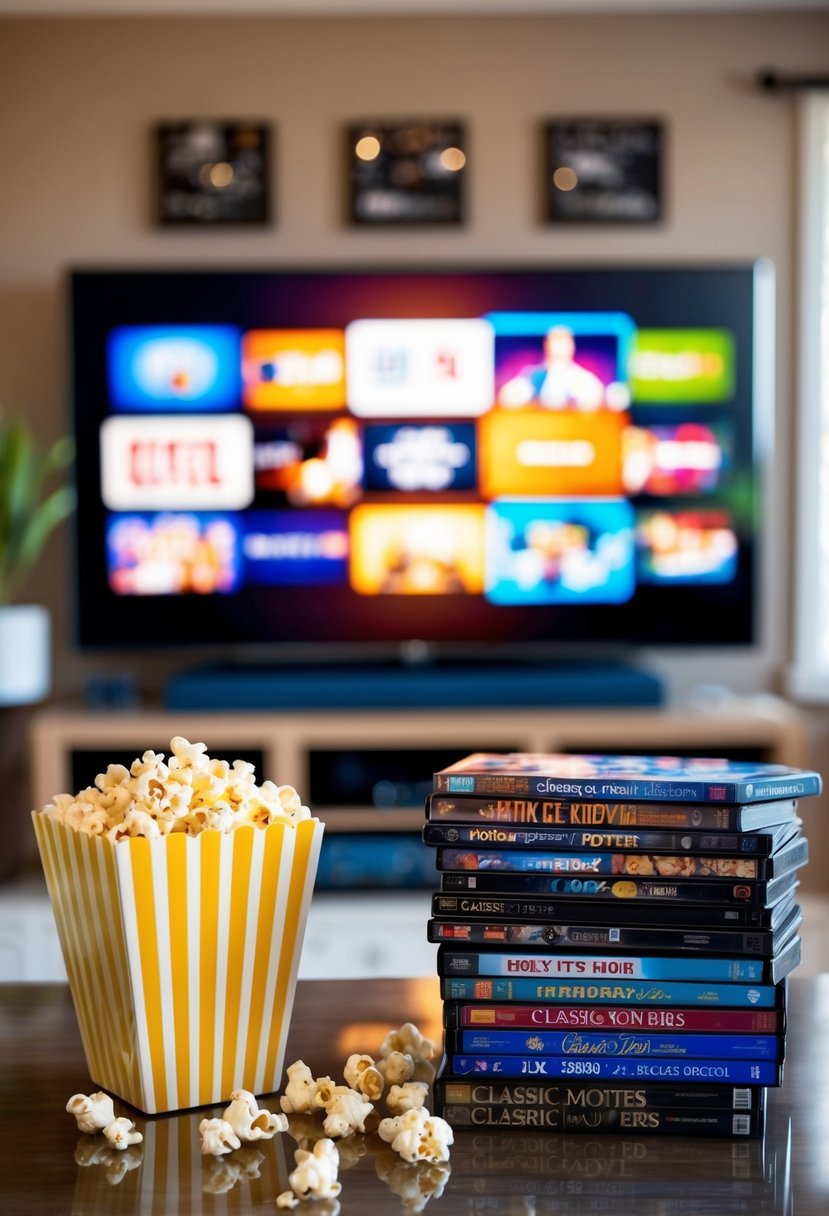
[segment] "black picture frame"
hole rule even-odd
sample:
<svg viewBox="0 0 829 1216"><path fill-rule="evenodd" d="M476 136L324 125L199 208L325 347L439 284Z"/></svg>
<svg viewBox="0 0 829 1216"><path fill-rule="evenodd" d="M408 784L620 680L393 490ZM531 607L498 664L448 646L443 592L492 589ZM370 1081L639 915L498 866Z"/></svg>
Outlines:
<svg viewBox="0 0 829 1216"><path fill-rule="evenodd" d="M347 218L351 225L388 227L460 225L465 220L467 145L465 126L460 120L413 119L406 121L390 120L354 121L346 128L346 150L348 187Z"/></svg>
<svg viewBox="0 0 829 1216"><path fill-rule="evenodd" d="M577 117L549 119L544 126L544 220L551 224L619 224L634 225L659 223L664 217L663 170L666 126L661 119Z"/></svg>
<svg viewBox="0 0 829 1216"><path fill-rule="evenodd" d="M159 121L154 128L156 175L155 220L160 227L199 227L262 226L272 222L271 161L274 133L271 124L224 119L188 119Z"/></svg>

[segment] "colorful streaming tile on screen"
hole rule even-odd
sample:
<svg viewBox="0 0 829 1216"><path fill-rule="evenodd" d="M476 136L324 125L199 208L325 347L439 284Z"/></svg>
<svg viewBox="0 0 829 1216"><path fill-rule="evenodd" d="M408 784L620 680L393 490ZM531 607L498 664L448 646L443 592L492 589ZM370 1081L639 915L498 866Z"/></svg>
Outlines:
<svg viewBox="0 0 829 1216"><path fill-rule="evenodd" d="M725 419L711 425L690 421L673 425L629 426L623 431L623 482L626 493L665 496L709 493L718 488L729 466L733 443L733 427Z"/></svg>
<svg viewBox="0 0 829 1216"><path fill-rule="evenodd" d="M150 412L197 410L201 412L227 411L239 409L240 381L240 352L239 329L223 325L194 325L190 326L124 326L111 331L107 343L107 366L110 401L113 408L122 411Z"/></svg>
<svg viewBox="0 0 829 1216"><path fill-rule="evenodd" d="M622 436L628 415L602 411L591 414L496 408L480 420L480 483L483 496L490 499L511 495L572 496L619 495L622 491Z"/></svg>
<svg viewBox="0 0 829 1216"><path fill-rule="evenodd" d="M476 480L476 445L475 426L470 423L441 424L432 423L420 425L366 425L364 432L365 456L365 488L372 491L439 492L475 489Z"/></svg>
<svg viewBox="0 0 829 1216"><path fill-rule="evenodd" d="M620 603L630 599L635 590L633 509L625 499L553 499L528 501L497 501L487 508L486 557L486 598L496 604L506 605L572 603Z"/></svg>
<svg viewBox="0 0 829 1216"><path fill-rule="evenodd" d="M294 586L345 583L347 578L348 540L345 514L334 510L282 511L278 510L249 512L245 515L243 544L246 583L273 586Z"/></svg>
<svg viewBox="0 0 829 1216"><path fill-rule="evenodd" d="M172 595L229 593L238 589L240 578L239 518L230 514L185 512L136 513L108 515L106 533L108 583L116 595Z"/></svg>
<svg viewBox="0 0 829 1216"><path fill-rule="evenodd" d="M636 535L638 576L641 582L661 584L728 583L737 575L738 543L729 512L717 510L646 510L637 513Z"/></svg>
<svg viewBox="0 0 829 1216"><path fill-rule="evenodd" d="M297 506L349 506L360 497L363 468L362 447L358 424L348 417L339 417L333 420L299 420L263 430L257 427L254 454L256 493L266 495L269 501Z"/></svg>
<svg viewBox="0 0 829 1216"><path fill-rule="evenodd" d="M633 320L625 313L523 313L490 313L487 318L495 330L496 398L498 405L515 409L530 406L553 410L625 410L629 404L628 361L635 328Z"/></svg>
<svg viewBox="0 0 829 1216"><path fill-rule="evenodd" d="M466 319L449 318L441 320L421 319L367 319L354 321L346 327L347 406L356 416L372 418L475 417L489 409L493 402L493 330L487 322L478 318Z"/></svg>
<svg viewBox="0 0 829 1216"><path fill-rule="evenodd" d="M484 546L484 508L482 504L434 506L430 505L404 506L360 504L351 512L350 523L351 552L350 583L356 593L366 595L427 595L480 594L483 588Z"/></svg>
<svg viewBox="0 0 829 1216"><path fill-rule="evenodd" d="M255 410L287 410L298 409L329 410L342 409L345 404L345 340L343 331L338 329L271 329L246 331L242 339L242 360L243 398L246 407Z"/></svg>
<svg viewBox="0 0 829 1216"><path fill-rule="evenodd" d="M247 507L253 499L253 429L249 420L240 414L223 415L151 416L118 415L107 418L101 426L101 480L103 502L112 511L146 510L233 510Z"/></svg>
<svg viewBox="0 0 829 1216"><path fill-rule="evenodd" d="M736 372L734 335L726 329L641 329L636 332L630 362L630 383L632 398L635 404L724 402L732 398L735 390Z"/></svg>

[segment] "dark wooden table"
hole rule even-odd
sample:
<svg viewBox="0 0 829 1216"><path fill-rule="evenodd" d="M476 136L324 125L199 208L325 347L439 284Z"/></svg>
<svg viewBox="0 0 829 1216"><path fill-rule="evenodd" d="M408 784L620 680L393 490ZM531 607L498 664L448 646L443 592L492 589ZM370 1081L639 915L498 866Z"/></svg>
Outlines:
<svg viewBox="0 0 829 1216"><path fill-rule="evenodd" d="M442 1197L427 1197L442 1178L426 1165L408 1167L375 1136L354 1136L341 1145L341 1216L372 1216L425 1210L438 1216L545 1216L549 1213L654 1216L720 1216L739 1212L759 1216L825 1216L829 1211L829 974L815 980L794 978L790 984L790 1020L785 1085L772 1093L766 1136L760 1141L496 1132L457 1132ZM70 1094L91 1090L68 990L64 986L0 985L0 1212L6 1216L144 1213L154 1216L265 1212L275 1216L274 1196L286 1187L296 1142L287 1135L217 1162L200 1156L197 1128L205 1110L152 1119L134 1116L146 1139L116 1165L81 1164L90 1147L63 1108ZM302 1057L316 1075L341 1076L342 1063L351 1051L377 1052L387 1030L409 1019L433 1036L439 1035L440 1009L436 979L308 982L299 985L286 1063ZM333 1216L337 1205L310 1201L298 1209L300 1216ZM101 1010L101 1034L106 1034L107 1010ZM117 1101L116 1113L130 1113Z"/></svg>

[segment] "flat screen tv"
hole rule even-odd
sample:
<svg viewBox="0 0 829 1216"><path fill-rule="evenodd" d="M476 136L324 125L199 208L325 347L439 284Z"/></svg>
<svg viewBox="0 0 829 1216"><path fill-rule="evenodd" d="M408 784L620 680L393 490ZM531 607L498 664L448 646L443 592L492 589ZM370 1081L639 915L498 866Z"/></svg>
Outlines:
<svg viewBox="0 0 829 1216"><path fill-rule="evenodd" d="M71 273L71 331L79 500L77 515L78 639L87 647L330 643L392 648L416 638L441 648L527 646L534 653L576 643L734 645L752 641L757 530L756 398L770 387L756 371L756 358L771 346L771 328L763 329L771 270L757 264L719 267L226 270L84 270Z"/></svg>

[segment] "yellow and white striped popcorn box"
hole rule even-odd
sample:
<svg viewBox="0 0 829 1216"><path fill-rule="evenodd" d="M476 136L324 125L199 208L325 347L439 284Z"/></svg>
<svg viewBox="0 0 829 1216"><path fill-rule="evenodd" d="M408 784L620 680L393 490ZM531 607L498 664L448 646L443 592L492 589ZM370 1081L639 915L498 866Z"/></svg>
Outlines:
<svg viewBox="0 0 829 1216"><path fill-rule="evenodd" d="M260 1095L279 1089L304 931L316 873L324 825L314 817L292 825L276 821L264 828L245 826L228 833L208 830L192 837L180 832L157 839L134 837L115 842L78 831L36 810L33 819L91 1079L141 1111L154 1114L228 1101L232 1090L242 1087Z"/></svg>

